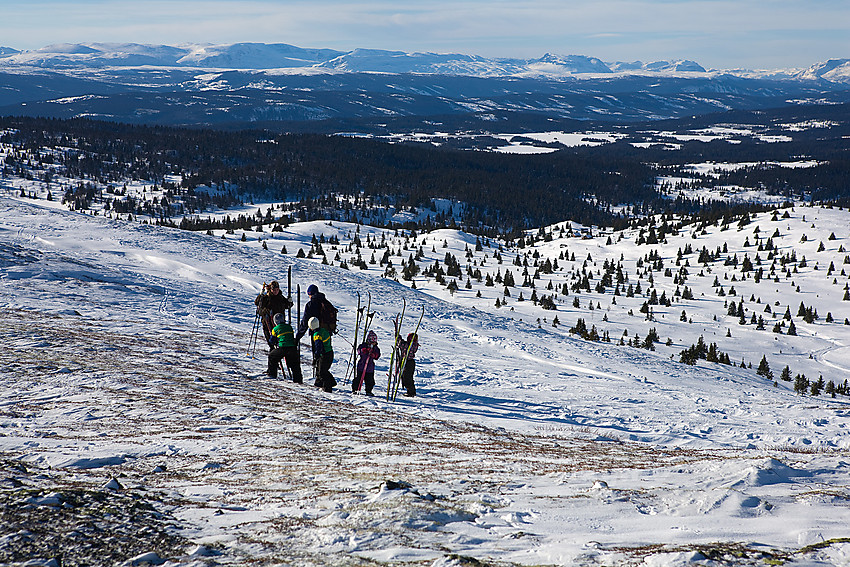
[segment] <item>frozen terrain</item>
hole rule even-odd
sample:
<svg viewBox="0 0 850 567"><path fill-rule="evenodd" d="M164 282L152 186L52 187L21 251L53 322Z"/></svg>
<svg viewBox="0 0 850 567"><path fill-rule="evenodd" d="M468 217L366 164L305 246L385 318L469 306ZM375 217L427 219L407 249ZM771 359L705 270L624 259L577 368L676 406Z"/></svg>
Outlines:
<svg viewBox="0 0 850 567"><path fill-rule="evenodd" d="M0 304L3 308L0 438L4 527L0 536L0 563L80 565L108 557L110 564L225 565L517 565L850 564L850 405L846 396L798 396L785 381L774 385L753 371L765 352L776 375L788 359L794 371L841 381L850 375L850 346L840 285L803 288L806 304L827 293L818 324L799 326L809 338L781 349L770 344L791 337L741 328L743 340L710 336L737 362L745 353L753 368L706 363L679 364L677 353L713 322L677 324L679 310L707 309L724 298L711 297L711 277L689 282L702 306L676 305L658 326L662 340L670 336L676 345L654 351L580 339L565 331L582 312L559 304L563 328L536 323L531 301L495 309L492 296L479 298L420 279L416 289L380 276L379 270L348 270L293 255L298 243L306 249L322 223L291 224L283 234L264 233L271 245L264 251L254 233L248 242L65 211L56 203L2 197L0 201ZM334 337L338 390L328 395L309 386L259 377L265 366L263 349L249 349L254 298L265 281L284 279L288 268L302 289L315 282L340 309L341 334ZM424 309L415 398L385 401L387 356L378 361L376 397L353 396L344 380L358 292L370 300L380 344L389 355L393 319L406 301L405 330ZM806 223L809 243L828 242L837 259L849 236L847 211L798 208L793 218ZM627 240L606 247L599 238L564 240L581 261L589 248L634 259L648 251ZM442 257L444 240L458 256L476 237L442 230L415 241ZM581 294L582 303L602 301L619 329L630 319L609 294ZM324 235L374 232L378 229L324 223ZM783 305L796 306L796 291L784 282ZM715 328L739 334L738 324L720 321ZM702 237L712 248L722 235L713 232ZM838 322L828 326L821 321L828 309ZM303 366L309 379L306 341Z"/></svg>

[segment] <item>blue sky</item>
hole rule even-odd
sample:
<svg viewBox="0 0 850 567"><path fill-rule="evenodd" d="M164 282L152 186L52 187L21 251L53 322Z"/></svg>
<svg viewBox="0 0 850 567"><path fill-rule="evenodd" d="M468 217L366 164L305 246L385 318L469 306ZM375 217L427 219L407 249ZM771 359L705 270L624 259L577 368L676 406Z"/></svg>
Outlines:
<svg viewBox="0 0 850 567"><path fill-rule="evenodd" d="M609 61L692 59L711 68L763 68L802 67L831 58L850 58L850 2L844 0L442 0L422 2L393 0L327 1L216 0L120 1L90 0L60 1L33 0L0 0L0 46L33 50L53 43L124 42L157 44L262 42L344 50L367 48L412 51L457 52L496 57L538 57L545 53L590 55Z"/></svg>

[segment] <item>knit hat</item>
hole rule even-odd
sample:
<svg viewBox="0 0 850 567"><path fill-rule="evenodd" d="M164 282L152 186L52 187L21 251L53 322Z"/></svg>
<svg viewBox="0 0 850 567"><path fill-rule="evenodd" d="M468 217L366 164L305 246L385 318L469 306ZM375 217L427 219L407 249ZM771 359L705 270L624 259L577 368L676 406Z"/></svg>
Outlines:
<svg viewBox="0 0 850 567"><path fill-rule="evenodd" d="M367 335L366 340L367 343L372 344L376 344L377 342L377 336L375 332L371 330L370 330Z"/></svg>
<svg viewBox="0 0 850 567"><path fill-rule="evenodd" d="M307 296L311 296L315 294L319 292L318 288L315 284L311 284L307 289Z"/></svg>

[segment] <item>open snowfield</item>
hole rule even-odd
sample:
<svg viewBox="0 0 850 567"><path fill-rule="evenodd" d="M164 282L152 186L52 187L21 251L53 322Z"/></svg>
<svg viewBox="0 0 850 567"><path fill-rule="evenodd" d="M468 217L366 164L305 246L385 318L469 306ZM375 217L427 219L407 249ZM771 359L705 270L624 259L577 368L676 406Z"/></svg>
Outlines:
<svg viewBox="0 0 850 567"><path fill-rule="evenodd" d="M802 301L819 307L820 322L800 325L797 339L707 316L727 301L759 294L751 279L732 283L718 271L699 277L694 255L689 281L697 298L654 313L662 342L657 351L581 340L565 330L588 311L571 308L570 297L555 310L563 326L538 325L530 300L495 309L496 286L479 298L464 289L452 294L433 282L417 280L418 289L381 277L380 270L347 270L294 256L296 243L307 249L320 223L293 224L262 250L254 233L248 242L69 212L45 202L0 197L0 299L4 348L0 350L0 496L3 500L0 563L51 565L162 563L168 565L716 565L731 564L850 565L850 397L798 396L785 381L774 385L753 371L765 353L777 378L782 366L840 383L850 375L850 302L840 300L846 277L825 277L827 261L812 271L820 241L840 271L850 224L848 211L801 208L775 225L790 236L794 222L807 228L810 266L775 285L776 318ZM247 352L254 317L253 300L265 280L282 280L291 265L294 285L317 284L340 309L341 335L335 335L337 391L328 394L311 387L308 347L302 345L305 385L259 377L265 366L263 351ZM386 356L378 361L376 397L354 396L344 379L358 292L371 295L374 326ZM416 398L384 399L392 325L405 299L404 330L411 330L423 309ZM610 292L581 294L581 304L602 302L592 322L602 328L642 330L641 298L613 297ZM683 365L675 355L703 333L738 363L744 356L754 368L705 363ZM579 266L590 251L598 262L622 253L631 261L650 251L634 244L622 241L568 239ZM450 230L418 238L431 257L443 258L443 241L459 257L476 239ZM721 232L688 237L695 248L720 246ZM735 298L712 295L711 279L739 288ZM555 255L563 240L538 245L543 255ZM333 222L323 236L357 229ZM736 251L754 231L734 232ZM666 265L672 266L676 244L664 250ZM678 321L684 308L696 322ZM768 217L757 221L769 237ZM822 323L828 310L837 322Z"/></svg>

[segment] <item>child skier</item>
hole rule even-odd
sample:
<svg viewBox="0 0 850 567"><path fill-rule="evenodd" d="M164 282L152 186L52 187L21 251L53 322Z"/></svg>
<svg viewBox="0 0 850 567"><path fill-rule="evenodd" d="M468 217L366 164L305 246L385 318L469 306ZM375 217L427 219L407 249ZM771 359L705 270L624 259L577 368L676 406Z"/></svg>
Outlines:
<svg viewBox="0 0 850 567"><path fill-rule="evenodd" d="M300 357L297 345L294 340L294 332L292 326L285 321L285 317L283 313L276 313L273 318L274 326L270 333L275 343L268 355L268 360L267 375L272 378L277 378L278 366L283 359L286 363L294 383L302 383L303 379L300 364Z"/></svg>
<svg viewBox="0 0 850 567"><path fill-rule="evenodd" d="M330 372L330 367L333 360L333 352L330 333L327 329L320 327L319 318L313 317L309 319L308 326L310 330L312 342L312 349L314 360L314 367L316 370L315 386L323 388L325 392L331 392L333 388L337 384L334 378Z"/></svg>
<svg viewBox="0 0 850 567"><path fill-rule="evenodd" d="M415 358L414 356L418 349L418 335L413 333L409 333L406 340L399 338L398 355L404 363L401 373L401 384L406 388L405 396L412 397L416 395L415 385L413 379L415 368Z"/></svg>
<svg viewBox="0 0 850 567"><path fill-rule="evenodd" d="M377 336L375 332L370 330L367 335L366 340L358 348L359 357L354 378L352 382L352 392L357 393L364 384L366 396L373 396L373 389L375 384L374 375L375 365L374 361L380 357L380 350L377 344Z"/></svg>

